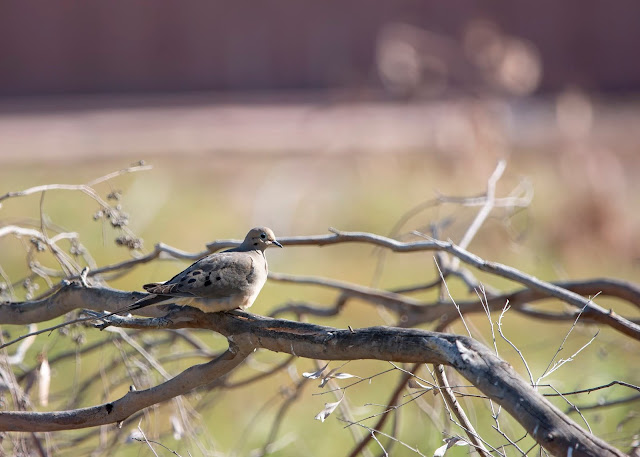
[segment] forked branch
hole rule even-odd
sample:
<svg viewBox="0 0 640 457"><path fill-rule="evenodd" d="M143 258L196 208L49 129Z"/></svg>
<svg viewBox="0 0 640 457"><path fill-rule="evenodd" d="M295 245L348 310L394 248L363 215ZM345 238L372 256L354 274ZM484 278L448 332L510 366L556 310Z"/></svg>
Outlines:
<svg viewBox="0 0 640 457"><path fill-rule="evenodd" d="M160 319L150 319L154 324L166 328L203 328L217 332L227 337L233 349L208 364L194 366L166 382L150 389L129 393L115 402L84 409L49 413L11 412L0 413L0 431L46 431L88 427L122 421L135 412L150 405L185 393L211 381L235 368L246 355L259 348L306 358L328 360L347 360L370 359L412 363L431 363L451 366L491 399L500 404L523 426L534 439L553 454L580 456L622 456L622 453L578 426L520 377L511 366L493 354L488 348L470 337L419 330L388 327L375 327L343 330L335 328L278 319L267 318L243 312L223 313L204 313L192 308L179 308ZM149 328L149 320L111 316L107 324L131 328Z"/></svg>

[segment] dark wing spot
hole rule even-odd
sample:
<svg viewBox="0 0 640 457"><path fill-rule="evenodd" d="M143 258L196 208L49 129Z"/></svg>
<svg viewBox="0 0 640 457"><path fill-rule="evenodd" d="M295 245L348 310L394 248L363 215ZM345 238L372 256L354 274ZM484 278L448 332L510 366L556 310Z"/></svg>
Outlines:
<svg viewBox="0 0 640 457"><path fill-rule="evenodd" d="M259 244L256 242L252 244L255 246L256 246Z"/></svg>
<svg viewBox="0 0 640 457"><path fill-rule="evenodd" d="M201 268L204 271L211 271L213 269L213 265L210 263L204 263Z"/></svg>
<svg viewBox="0 0 640 457"><path fill-rule="evenodd" d="M109 403L105 405L105 408L108 414L109 414L113 411L114 407L115 406L111 403Z"/></svg>
<svg viewBox="0 0 640 457"><path fill-rule="evenodd" d="M218 277L217 275L216 280L218 280L218 281L222 279L219 275Z"/></svg>
<svg viewBox="0 0 640 457"><path fill-rule="evenodd" d="M252 260L251 268L249 272L246 277L247 282L251 283L253 280L255 268Z"/></svg>
<svg viewBox="0 0 640 457"><path fill-rule="evenodd" d="M192 278L188 280L188 283L192 283L196 282L196 279L194 278Z"/></svg>
<svg viewBox="0 0 640 457"><path fill-rule="evenodd" d="M191 273L193 275L191 276L196 276L201 274L203 272L200 270L196 270Z"/></svg>
<svg viewBox="0 0 640 457"><path fill-rule="evenodd" d="M211 285L213 283L209 280L207 280L204 282L204 286L207 287Z"/></svg>
<svg viewBox="0 0 640 457"><path fill-rule="evenodd" d="M181 282L183 282L187 280L187 276L185 276L181 278L180 281Z"/></svg>

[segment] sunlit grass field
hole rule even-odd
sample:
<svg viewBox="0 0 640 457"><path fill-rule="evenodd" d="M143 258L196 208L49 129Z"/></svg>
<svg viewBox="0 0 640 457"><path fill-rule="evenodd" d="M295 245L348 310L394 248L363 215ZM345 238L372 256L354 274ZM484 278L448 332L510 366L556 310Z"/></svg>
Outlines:
<svg viewBox="0 0 640 457"><path fill-rule="evenodd" d="M498 159L488 154L449 157L427 151L398 151L393 154L264 155L247 154L131 158L130 162L115 160L64 159L45 163L2 163L0 194L45 184L80 184L144 158L153 170L127 174L95 187L103 197L113 190L122 190L121 206L130 216L128 227L144 240L144 253L160 242L191 252L199 252L215 239L241 238L252 225L268 225L280 236L324 234L329 227L389 235L397 221L413 207L437 196L466 197L482 194ZM638 240L640 190L638 161L632 157L618 157L613 172L605 167L613 160L604 154L595 158L560 152L515 151L509 157L506 171L497 188L497 197L506 196L525 178L535 193L529 207L508 216L498 207L479 232L468 249L485 259L507 264L546 281L606 277L638 281L640 268L640 244ZM242 389L196 393L187 400L198 414L196 436L218 455L247 455L263 446L290 386L300 380L301 372L317 370L313 361L300 359L293 368ZM381 253L364 244L322 247L291 247L267 252L271 271L324 277L387 289L428 282L436 276L432 252L386 255L381 275L377 276ZM40 224L41 212L51 226L79 233L81 242L100 266L131 258L128 249L113 243L117 233L107 222L92 218L98 207L94 201L77 191L51 190L41 199L39 194L5 200L0 209L0 224ZM343 455L353 447L353 438L336 412L323 423L313 419L326 403L337 399L310 380L283 419L278 438L283 447L273 455ZM569 363L544 380L562 392L623 380L638 384L640 360L634 342L604 327L594 342ZM543 372L572 325L528 319L511 311L503 318L504 332L524 354L535 379ZM66 401L68 391L98 373L101 377L117 376L104 368L128 349L123 342L118 349L109 343L91 353L54 365L50 410L72 407ZM461 435L436 406L443 428L437 428L414 401L396 414L400 440L429 456L442 443L442 430ZM403 225L396 236L405 237L413 230L428 232L430 224L445 221L439 237L459 241L480 208L444 202L421 212ZM338 293L328 289L269 281L251 311L265 315L291 300L331 306ZM346 398L356 419L382 411L400 373L392 372L346 390ZM584 414L595 434L618 446L626 445L638 420L619 425L638 409L633 404ZM146 434L182 455L204 455L193 439L176 440L169 432L173 403L152 408L140 423ZM35 366L37 354L44 351L49 358L77 347L72 338L81 334L85 344L107 338L107 332L73 326L68 336L57 332L40 335L23 362L26 367ZM188 265L172 259L139 266L108 284L122 290L139 290L146 282L166 280ZM311 322L344 328L392 324L388 316L372 305L353 299L338 318L309 318ZM29 272L25 252L30 240L0 239L0 266L14 283ZM491 414L485 401L471 400L463 402L481 435L493 436ZM126 392L132 380L124 378L119 389L106 391L99 380L90 387L81 406L89 406L118 398ZM578 326L567 340L560 357L568 358L596 333L596 326ZM286 355L259 352L254 363L231 375L235 381L284 360ZM491 326L485 314L467 316L467 323L474 337L492 346ZM355 361L339 370L365 378L391 367L383 362ZM153 455L145 444L118 442L117 456ZM499 354L527 377L521 358L498 337ZM590 404L630 393L613 389L583 397L575 404ZM638 312L613 300L597 299L598 304L637 319ZM486 284L506 290L516 289L518 285L478 272L478 276ZM452 297L459 300L475 298L456 279L449 280ZM223 349L227 342L220 336L197 332L198 336L215 350ZM165 366L172 375L203 359L180 359ZM24 327L3 326L5 341L26 332ZM101 439L98 434L73 455L88 455ZM396 443L391 455L412 455L413 451ZM518 425L506 424L516 439L523 434ZM16 299L25 299L24 287L14 284ZM36 259L50 267L56 266L44 253ZM565 305L549 300L548 309L565 309ZM424 300L435 299L433 292L414 295ZM450 450L450 455L467 455L467 448ZM449 331L466 333L459 321ZM46 283L39 280L36 295L46 290ZM564 411L568 405L560 399L552 400ZM434 404L434 395L425 395L421 401ZM74 438L88 431L64 432ZM452 383L467 384L464 379L453 377ZM124 425L135 430L137 422ZM157 384L162 379L151 373ZM55 322L38 324L42 328Z"/></svg>

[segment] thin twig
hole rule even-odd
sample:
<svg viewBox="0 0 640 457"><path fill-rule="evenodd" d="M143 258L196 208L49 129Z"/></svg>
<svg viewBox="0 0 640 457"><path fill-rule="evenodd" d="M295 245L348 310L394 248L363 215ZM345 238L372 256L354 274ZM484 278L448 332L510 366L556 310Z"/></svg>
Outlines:
<svg viewBox="0 0 640 457"><path fill-rule="evenodd" d="M110 206L100 198L90 187L94 185L120 175L140 171L144 171L152 169L152 166L148 165L136 165L95 179L86 184L75 185L63 184L51 184L32 187L21 191L8 192L5 194L0 196L0 202L10 198L26 196L41 192L52 190L61 190L82 191L96 200L101 203L104 207Z"/></svg>
<svg viewBox="0 0 640 457"><path fill-rule="evenodd" d="M406 388L406 384L411 377L413 372L417 371L421 364L414 364L408 371L410 373L404 373L386 404L391 406L383 412L380 418L372 428L376 430L381 430L388 418L391 411L395 411L397 408L396 404L401 393ZM374 437L373 434L370 433L356 445L353 450L349 453L348 457L356 457ZM361 419L359 422L367 419Z"/></svg>
<svg viewBox="0 0 640 457"><path fill-rule="evenodd" d="M503 438L509 442L511 446L515 447L520 453L521 455L526 457L527 455L517 444L517 443L512 440L508 437L508 435L501 431L499 427L492 424L492 428L498 432ZM527 437L526 433L524 436Z"/></svg>
<svg viewBox="0 0 640 457"><path fill-rule="evenodd" d="M585 424L590 433L594 433L593 432L591 428L590 425L578 407L577 407L563 395L556 389L552 386L550 387L569 405L572 410L578 413Z"/></svg>
<svg viewBox="0 0 640 457"><path fill-rule="evenodd" d="M531 370L530 370L525 358L521 351L517 347L514 343L513 343L506 337L502 331L502 320L505 314L510 308L508 301L504 306L502 313L500 315L498 322L498 330L500 335L518 354L523 362L530 380L531 386L535 386Z"/></svg>
<svg viewBox="0 0 640 457"><path fill-rule="evenodd" d="M583 308L577 315L573 324L569 329L565 335L561 343L545 369L541 375L536 382L536 385L546 376L554 371L569 360L563 361L561 359L561 363L556 363L552 368L551 366L555 359L558 355L564 348L564 346L568 338L576 326L585 308ZM582 350L581 348L574 356ZM596 337L594 336L591 341Z"/></svg>
<svg viewBox="0 0 640 457"><path fill-rule="evenodd" d="M561 359L553 365L545 375L540 377L537 382L538 382L544 377L549 375L558 369L566 363L573 361L578 354L588 346L598 337L599 331L594 334L594 335L590 340L581 347L573 354L569 358L565 359Z"/></svg>
<svg viewBox="0 0 640 457"><path fill-rule="evenodd" d="M90 320L95 320L95 317L86 317L84 318L80 318L74 319L49 327L36 331L32 331L28 333L3 344L0 344L0 349L2 349L9 346L26 339L41 334L51 332L55 330L72 324L89 321Z"/></svg>
<svg viewBox="0 0 640 457"><path fill-rule="evenodd" d="M441 279L443 287L444 287L451 301L456 309L465 328L469 337L472 337L471 333L467 325L463 315L460 310L460 309L452 295L438 263L434 257L434 262L435 264Z"/></svg>
<svg viewBox="0 0 640 457"><path fill-rule="evenodd" d="M566 411L567 414L574 412L592 410L609 407L617 406L640 401L640 395L632 395L618 399L606 401L599 401L596 403L589 405L583 405L578 408L577 406L573 406Z"/></svg>
<svg viewBox="0 0 640 457"><path fill-rule="evenodd" d="M367 430L372 434L378 434L386 437L396 442L404 447L421 456L422 457L427 457L426 455L419 451L419 449L411 446L395 437L381 431L372 428L360 423L353 423L352 425L356 425L363 428ZM375 436L371 437L378 443L380 447L384 450L384 448ZM388 455L386 452L386 450L384 455ZM343 421L348 422L349 421Z"/></svg>
<svg viewBox="0 0 640 457"><path fill-rule="evenodd" d="M640 393L640 386L634 385L626 382L620 381L615 380L605 385L598 386L590 388L568 392L563 392L562 394L563 396L574 395L585 393L590 393L599 390L606 389L615 385L618 385L630 388L636 390ZM545 394L545 396L558 396L561 394ZM539 387L552 387L549 385L539 385Z"/></svg>

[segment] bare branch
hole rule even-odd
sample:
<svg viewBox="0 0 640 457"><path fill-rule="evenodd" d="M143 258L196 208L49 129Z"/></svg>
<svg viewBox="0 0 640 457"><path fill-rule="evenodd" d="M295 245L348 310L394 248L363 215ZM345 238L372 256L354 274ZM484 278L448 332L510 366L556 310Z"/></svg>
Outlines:
<svg viewBox="0 0 640 457"><path fill-rule="evenodd" d="M395 293L344 282L326 278L313 277L307 276L298 276L271 272L268 279L281 282L311 285L326 287L342 291L348 297L355 297L380 305L384 306L394 311L404 311L405 308L422 306L423 302Z"/></svg>
<svg viewBox="0 0 640 457"><path fill-rule="evenodd" d="M522 307L524 313L535 313L531 309L524 307L526 303L554 296L583 310L582 319L586 322L595 322L607 325L635 339L640 339L640 325L604 309L577 294L594 295L601 291L603 295L616 296L640 307L640 287L627 282L608 279L551 283L545 282L514 269L500 264L487 262L451 243L435 240L406 243L367 233L338 233L333 235L282 238L284 244L302 245L311 244L321 245L342 242L365 242L386 247L401 252L441 249L459 256L465 261L483 270L521 282L529 288L503 295L489 298L487 305L492 309L500 309L507 298L515 309ZM451 313L451 304L445 303L427 304L400 294L332 280L312 277L299 277L271 272L270 278L277 281L295 282L335 288L345 293L343 299L353 296L380 304L399 314L401 324L407 326L438 320L446 324L458 318L457 313ZM13 314L4 305L0 307L0 322L15 324L37 322L50 319L65 312L55 313L65 307L57 306L43 306L48 303L25 302L24 304L13 303L9 306L40 310L28 315L13 308ZM199 258L207 252L191 254L158 243L153 252L145 256L90 271L89 276L127 268L159 258L163 252L173 257L188 259ZM470 312L484 312L480 301L469 302L457 302L462 314ZM221 241L219 246L237 245L240 241ZM565 319L564 314L548 318ZM143 295L132 293L138 300ZM539 318L548 314L538 314ZM14 315L9 317L7 312Z"/></svg>
<svg viewBox="0 0 640 457"><path fill-rule="evenodd" d="M531 386L535 386L532 373L524 356L517 346L506 337L502 331L502 320L507 311L511 308L508 302L506 302L501 313L497 323L499 335L514 349L521 359L529 377L530 383Z"/></svg>
<svg viewBox="0 0 640 457"><path fill-rule="evenodd" d="M571 422L555 407L529 385L508 365L494 355L488 348L468 337L409 329L376 327L354 330L344 330L298 322L270 319L242 312L224 313L204 313L192 308L183 308L172 312L165 317L166 328L207 328L222 334L236 343L241 342L241 356L229 352L209 364L194 366L164 384L146 391L132 392L116 402L80 410L57 413L24 413L20 412L0 413L0 430L56 430L98 425L122 420L141 408L186 392L228 372L256 347L313 359L333 360L373 359L413 363L438 363L452 366L486 395L503 406L537 441L551 452L564 455L571 451L574 456L596 456L623 455L616 450ZM146 327L144 320L119 318L132 328Z"/></svg>
<svg viewBox="0 0 640 457"><path fill-rule="evenodd" d="M434 363L452 366L521 423L531 436L552 452L565 455L621 455L598 439L585 433L536 393L509 367L485 347L467 337L396 328L340 329L263 318L243 313L221 313L211 316L188 309L174 310L164 317L163 312L171 307L141 309L139 314L158 318L146 320L115 316L106 319L104 324L137 329L176 329L199 328L218 331L247 350L261 348L302 357L329 360L373 359L412 363ZM458 302L459 315L449 302L426 303L403 295L417 288L387 291L329 279L271 273L271 280L328 287L339 291L334 307L321 309L313 305L294 303L275 311L274 315L286 311L330 316L338 313L349 299L356 298L380 305L397 315L400 325L407 326L436 321L445 326L468 313L500 309L507 300L517 312L547 319L573 319L583 309L579 322L595 322L609 326L635 339L640 339L640 325L606 310L580 295L595 296L599 293L620 298L640 308L640 287L623 281L599 280L549 283L507 266L487 261L450 242L433 239L403 242L369 233L333 231L330 235L281 238L281 242L288 246L323 245L351 242L365 243L396 252L434 251L448 254L470 266L523 284L525 288L510 293L492 294L474 301ZM99 286L89 287L65 281L39 300L0 305L0 323L21 324L45 321L79 308L88 308L98 313L120 311L146 295L138 292L126 292ZM0 413L0 429L17 417L24 430L59 430L117 422L112 413L122 418L137 414L140 409L169 398L171 389L179 385L182 393L190 391L183 382L194 385L187 371L145 392L142 402L133 393L106 405L56 413ZM195 260L212 251L237 245L238 240L222 240L210 244L201 253L189 253L159 243L150 254L85 272L85 278L108 273L123 273L140 264L167 258ZM554 313L532 309L532 302L555 297L573 306L576 312ZM447 275L457 275L469 286L478 282L469 272L464 276L461 268L451 269L451 263L442 267L442 277L432 283L435 287ZM236 364L225 370L208 372L211 376L202 385L232 387L222 376L234 368ZM48 238L43 224L38 236L51 248L59 240L76 234L64 232ZM20 236L28 235L25 228L14 226L20 230L5 233ZM264 376L258 375L239 383L252 382ZM43 270L43 274L54 277L56 273ZM69 277L82 279L82 274Z"/></svg>
<svg viewBox="0 0 640 457"><path fill-rule="evenodd" d="M451 305L447 303L438 303L427 306L423 303L398 294L330 280L323 280L316 278L301 278L284 275L272 274L272 279L321 285L336 288L343 293L337 305L342 305L352 295L375 303L382 304L398 314L402 325L406 326L437 319L442 326L457 318L457 314L451 312ZM144 295L137 293L119 293L122 299L113 304L113 294L106 300L99 296L101 289L87 289L69 285L64 287L73 287L77 295L75 300L65 294L65 300L59 300L58 295L54 294L39 301L9 304L0 306L0 322L15 324L37 322L47 320L79 307L92 303L99 303L104 310L113 312L124 308ZM640 294L637 286L620 281L602 280L552 284L543 282L510 268L527 282L538 282L543 285L537 290L526 289L512 293L508 298L516 308L522 307L523 312L532 312L525 305L533 300L546 298L551 290L560 290L563 298L573 289L580 293L591 292L594 296L598 291L592 287L604 289L608 293L638 303ZM576 297L585 301L583 318L585 322L598 322L613 326L637 338L640 334L634 330L637 324L607 312L575 294L569 298L575 302ZM355 238L359 240L363 238L374 243L386 243L393 247L402 246L424 247L443 243L434 239L428 242L402 243L369 234L338 234L327 236L349 241ZM159 244L152 255L147 256L145 262L157 257L164 252L180 256L197 257ZM480 302L459 303L460 313L478 312L483 308ZM507 296L491 297L486 304L492 309L500 307ZM145 315L160 315L159 310L151 309L140 312ZM127 262L132 265L144 260L134 259ZM105 272L109 268L103 268L89 273ZM444 243L452 249L456 249L455 245ZM328 314L339 311L338 306ZM117 268L125 267L126 261Z"/></svg>
<svg viewBox="0 0 640 457"><path fill-rule="evenodd" d="M613 381L608 384L594 387L575 391L567 392L562 393L563 396L573 395L585 393L590 393L599 390L606 389L615 385L618 385L630 388L636 390L640 393L640 387L632 384L621 381ZM545 396L556 396L561 394L545 394Z"/></svg>
<svg viewBox="0 0 640 457"><path fill-rule="evenodd" d="M109 180L120 175L133 172L150 170L152 166L140 164L126 168L122 170L114 172L93 180L86 184L75 185L61 184L53 184L37 186L20 191L8 192L5 194L0 196L0 203L5 200L11 198L26 196L51 190L63 190L80 191L90 196L100 203L105 207L110 206L105 202L104 202L90 186Z"/></svg>
<svg viewBox="0 0 640 457"><path fill-rule="evenodd" d="M270 273L270 279L281 282L314 285L338 290L343 293L333 308L329 308L301 303L289 303L273 311L271 316L276 316L286 312L324 316L337 315L347 299L354 297L383 306L399 315L399 324L408 327L438 321L443 328L459 319L459 315L449 302L427 303L401 295L398 291L390 292L326 278L298 276L280 273ZM635 305L640 307L640 287L628 282L610 279L595 279L591 280L554 282L547 284L578 294L590 296L611 296L626 300ZM549 299L550 295L544 291L526 288L514 291L487 297L486 304L491 310L501 310L507 300L515 311L542 319L557 320L574 320L581 309L569 314L557 314L534 310L526 305L534 302ZM481 298L476 301L456 301L461 314L485 312ZM585 309L581 318L583 322L609 325L610 321L602 314L594 312L588 314ZM633 324L638 324L634 321L621 318ZM440 277L437 282L442 282Z"/></svg>
<svg viewBox="0 0 640 457"><path fill-rule="evenodd" d="M557 298L580 309L588 305L585 309L584 313L593 317L598 316L598 322L610 322L613 327L635 338L639 338L640 327L603 309L572 291L523 273L516 269L499 263L487 261L448 241L434 240L410 242L404 242L365 232L343 232L331 229L333 235L322 235L298 237L279 238L283 245L294 246L306 246L310 245L323 246L344 243L367 243L401 253L440 250L447 252L459 258L464 262L480 270L515 281L545 295ZM614 295L623 297L640 306L640 290L637 286L626 283L624 290L620 289L623 281L607 280L598 280L603 287L610 290L617 289ZM239 244L238 240L234 245Z"/></svg>
<svg viewBox="0 0 640 457"><path fill-rule="evenodd" d="M462 238L458 244L461 248L466 249L469 245L492 210L495 203L495 192L497 183L506 168L506 160L500 160L497 165L494 171L488 180L487 185L486 199L484 204L470 225ZM451 268L455 270L458 267L460 259L457 257L452 261Z"/></svg>
<svg viewBox="0 0 640 457"><path fill-rule="evenodd" d="M272 376L278 372L286 368L294 362L295 356L292 355L279 364L275 366L269 370L244 379L236 381L230 382L231 381L226 382L222 379L218 380L211 385L220 385L228 389L239 388L255 382Z"/></svg>
<svg viewBox="0 0 640 457"><path fill-rule="evenodd" d="M605 401L599 401L593 404L580 406L578 407L574 406L567 409L566 413L569 414L570 413L597 409L609 407L617 406L640 401L640 394L636 394L618 399Z"/></svg>
<svg viewBox="0 0 640 457"><path fill-rule="evenodd" d="M191 366L180 374L162 384L149 389L139 391L135 390L130 391L123 397L115 401L101 405L69 411L49 412L10 412L4 411L0 413L0 430L7 431L44 431L67 430L90 427L120 422L125 420L134 413L151 405L166 401L187 393L229 372L239 364L252 352L253 348L244 338L238 337L234 340L241 343L232 347L219 357L205 364Z"/></svg>
<svg viewBox="0 0 640 457"><path fill-rule="evenodd" d="M80 284L67 282L55 293L35 301L4 303L0 305L0 324L27 325L25 324L47 321L53 319L73 310L85 308L100 311L114 312L125 308L146 295L139 292L127 292L100 286L85 288ZM138 314L149 316L156 316L161 315L161 309L146 308L139 311Z"/></svg>

